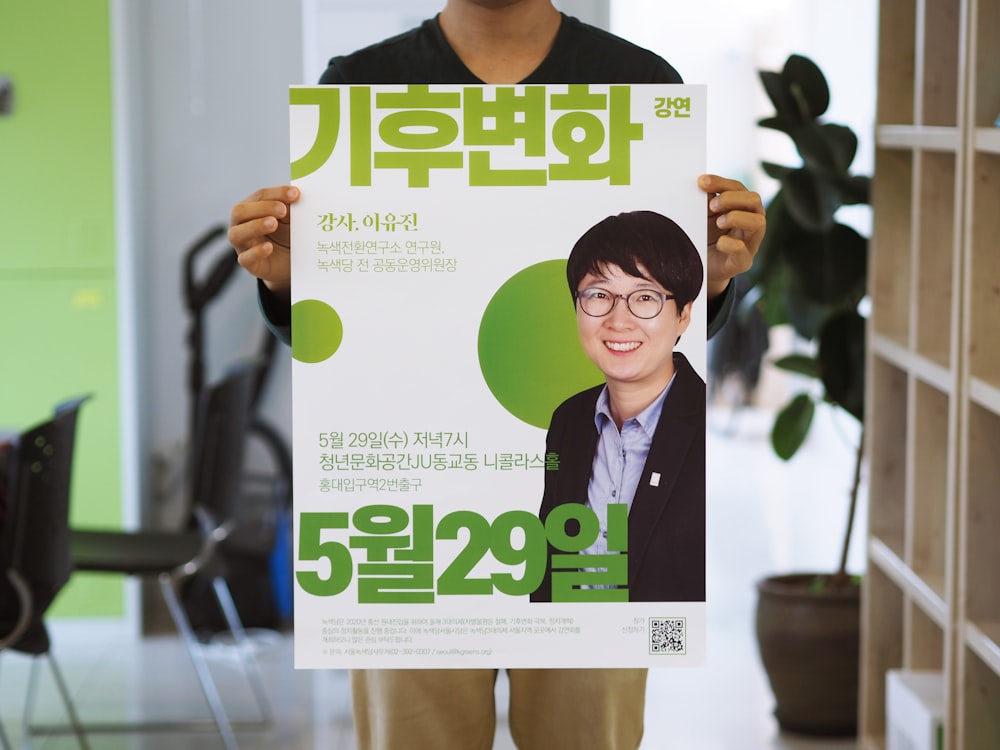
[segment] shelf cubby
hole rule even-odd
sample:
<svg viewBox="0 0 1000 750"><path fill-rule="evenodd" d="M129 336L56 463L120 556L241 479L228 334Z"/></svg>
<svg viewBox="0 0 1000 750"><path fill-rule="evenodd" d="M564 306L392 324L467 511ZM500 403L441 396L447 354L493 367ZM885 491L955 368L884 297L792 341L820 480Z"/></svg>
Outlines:
<svg viewBox="0 0 1000 750"><path fill-rule="evenodd" d="M904 664L907 669L943 671L945 662L946 642L946 633L939 623L931 617L916 603L909 601L906 605L906 617L904 623Z"/></svg>
<svg viewBox="0 0 1000 750"><path fill-rule="evenodd" d="M914 0L883 0L880 5L878 63L878 76L877 123L914 124L914 85L916 54L916 15ZM900 85L900 81L909 81L910 85Z"/></svg>
<svg viewBox="0 0 1000 750"><path fill-rule="evenodd" d="M916 574L928 581L945 582L950 547L947 540L949 531L948 510L952 500L953 477L951 469L954 458L951 449L953 434L950 415L951 402L948 396L918 380L914 387L914 455L912 461L912 503L908 506L907 529L907 562ZM937 584L943 597L944 584Z"/></svg>
<svg viewBox="0 0 1000 750"><path fill-rule="evenodd" d="M1000 416L976 404L969 404L966 443L967 456L965 470L965 544L962 552L965 556L965 598L966 618L973 623L1000 622L1000 588L997 584L997 575L1000 569L1000 474L997 447L1000 443Z"/></svg>
<svg viewBox="0 0 1000 750"><path fill-rule="evenodd" d="M880 418L874 422L870 436L869 492L871 497L878 498L878 503L870 503L869 532L883 542L902 559L905 555L906 444L902 438L907 432L908 377L902 369L874 355L870 363L870 376L873 383L873 392L878 393L880 401Z"/></svg>
<svg viewBox="0 0 1000 750"><path fill-rule="evenodd" d="M955 243L956 154L948 152L924 151L918 153L920 176L918 187L918 209L916 218L917 274L915 300L913 315L916 320L916 349L920 354L945 367L950 367L952 344L957 334L955 300L956 258L951 252L942 252L942 248L951 248Z"/></svg>
<svg viewBox="0 0 1000 750"><path fill-rule="evenodd" d="M1000 387L1000 330L1000 253L997 248L1000 235L1000 154L977 153L973 159L972 189L974 193L972 201L972 219L968 228L971 252L969 278L969 321L970 331L969 354L970 374L974 377Z"/></svg>
<svg viewBox="0 0 1000 750"><path fill-rule="evenodd" d="M995 668L984 662L974 651L968 650L964 655L964 663L962 693L963 697L962 724L957 746L972 750L978 748L1000 748L1000 711L996 710L1000 702L1000 679Z"/></svg>
<svg viewBox="0 0 1000 750"><path fill-rule="evenodd" d="M957 124L959 107L958 94L959 89L961 4L957 2L937 2L930 1L921 3L923 11L922 49L920 73L921 88L920 97L922 108L920 124L935 126L953 126Z"/></svg>
<svg viewBox="0 0 1000 750"><path fill-rule="evenodd" d="M972 90L974 117L973 126L984 128L993 127L1000 116L1000 65L998 61L997 41L1000 37L1000 5L994 0L976 0L974 4L975 20L973 38L973 85Z"/></svg>
<svg viewBox="0 0 1000 750"><path fill-rule="evenodd" d="M900 190L900 185L911 186L913 177L913 156L908 150L878 149L876 153L876 166L872 201L875 212L892 219L875 225L872 236L871 280L872 319L877 332L905 346L909 340L909 289L911 281L912 257L912 201L910 190Z"/></svg>

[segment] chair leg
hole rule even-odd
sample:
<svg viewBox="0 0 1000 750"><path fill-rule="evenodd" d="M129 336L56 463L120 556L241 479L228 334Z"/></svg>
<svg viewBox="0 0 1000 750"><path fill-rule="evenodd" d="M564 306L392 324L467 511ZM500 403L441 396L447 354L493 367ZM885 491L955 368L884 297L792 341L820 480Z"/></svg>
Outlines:
<svg viewBox="0 0 1000 750"><path fill-rule="evenodd" d="M9 740L5 732L3 725L2 720L0 720L0 750L12 750L10 745Z"/></svg>
<svg viewBox="0 0 1000 750"><path fill-rule="evenodd" d="M65 708L75 735L81 748L85 750L90 750L90 746L85 734L61 671L58 667L53 655L50 651L47 655L49 664L63 700Z"/></svg>
<svg viewBox="0 0 1000 750"><path fill-rule="evenodd" d="M90 745L78 716L65 680L51 651L44 656L46 656L70 723L70 727L76 737L78 744L82 750L90 750ZM37 693L38 679L38 662L40 657L34 657L32 661L29 677L29 683L26 695L23 723L25 729L26 739L32 735L32 720Z"/></svg>
<svg viewBox="0 0 1000 750"><path fill-rule="evenodd" d="M225 711L216 686L202 652L200 643L196 639L192 628L179 602L172 577L165 573L159 576L160 588L171 615L185 644L207 701L227 750L239 750L231 725Z"/></svg>
<svg viewBox="0 0 1000 750"><path fill-rule="evenodd" d="M238 648L243 669L255 698L262 721L268 724L271 720L271 711L264 686L256 660L250 649L250 643L226 581L222 577L218 576L213 579L214 593Z"/></svg>
<svg viewBox="0 0 1000 750"><path fill-rule="evenodd" d="M32 724L32 716L37 695L37 688L38 676L37 672L38 658L36 657L31 659L31 666L29 672L28 683L25 695L25 702L22 723L26 735L30 735Z"/></svg>

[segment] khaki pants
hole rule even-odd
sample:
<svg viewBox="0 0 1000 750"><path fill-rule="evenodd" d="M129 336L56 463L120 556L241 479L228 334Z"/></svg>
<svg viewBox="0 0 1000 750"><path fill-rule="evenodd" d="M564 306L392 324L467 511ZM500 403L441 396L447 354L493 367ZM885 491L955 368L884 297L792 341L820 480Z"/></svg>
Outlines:
<svg viewBox="0 0 1000 750"><path fill-rule="evenodd" d="M492 749L496 719L493 691L498 671L490 669L461 670L354 670L351 675L354 716L359 750L488 750ZM511 691L509 714L512 735L519 750L637 750L642 736L646 677L646 669L513 669L508 671Z"/></svg>

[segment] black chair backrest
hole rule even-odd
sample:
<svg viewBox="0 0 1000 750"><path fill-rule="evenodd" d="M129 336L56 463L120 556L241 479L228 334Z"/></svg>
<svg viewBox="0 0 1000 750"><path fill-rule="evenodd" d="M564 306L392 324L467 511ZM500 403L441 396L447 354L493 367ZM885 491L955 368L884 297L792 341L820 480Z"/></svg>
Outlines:
<svg viewBox="0 0 1000 750"><path fill-rule="evenodd" d="M233 366L217 383L203 388L199 402L195 432L192 442L190 485L192 507L199 507L209 512L217 522L234 517L239 506L242 487L245 445L252 412L253 388L263 365L256 359Z"/></svg>
<svg viewBox="0 0 1000 750"><path fill-rule="evenodd" d="M0 532L0 572L14 571L26 583L32 598L32 624L23 640L30 641L43 637L42 650L47 649L47 638L38 632L43 614L70 577L69 532L70 489L77 418L83 398L58 410L52 418L21 434L12 449L5 524ZM7 621L23 605L6 597L0 604L0 620Z"/></svg>

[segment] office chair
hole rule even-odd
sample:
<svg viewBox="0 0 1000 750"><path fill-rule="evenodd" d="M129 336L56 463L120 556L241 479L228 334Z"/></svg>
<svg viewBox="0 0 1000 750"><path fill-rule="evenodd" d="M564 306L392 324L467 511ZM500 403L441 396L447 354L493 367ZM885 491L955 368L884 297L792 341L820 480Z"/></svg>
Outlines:
<svg viewBox="0 0 1000 750"><path fill-rule="evenodd" d="M70 560L73 570L156 579L170 615L187 650L213 718L212 722L196 721L84 724L90 734L107 733L217 729L227 750L237 750L238 743L204 655L179 598L183 583L212 563L216 548L233 530L240 500L245 439L251 411L251 393L260 365L256 360L233 367L219 382L203 388L199 401L198 418L191 446L188 483L192 521L189 528L174 531L168 530L111 531L72 529L70 533ZM212 582L215 596L236 642L242 665L256 702L260 718L240 725L262 726L270 722L270 708L238 614L225 580L218 573ZM26 730L32 735L65 732L67 727L31 726Z"/></svg>
<svg viewBox="0 0 1000 750"><path fill-rule="evenodd" d="M52 418L23 433L15 441L8 457L9 483L0 536L0 593L0 652L10 649L33 656L30 680L33 686L37 678L38 657L46 656L74 733L81 749L90 747L74 707L64 678L51 650L51 642L44 620L45 612L71 575L69 531L68 524L70 487L77 416L85 397L62 405ZM0 726L0 746L9 750L9 741Z"/></svg>
<svg viewBox="0 0 1000 750"><path fill-rule="evenodd" d="M217 556L227 567L226 578L245 625L274 629L291 614L291 564L279 568L275 555L286 554L291 542L290 534L280 527L288 524L291 501L292 459L287 440L261 412L259 406L278 357L279 340L261 323L258 344L254 356L262 362L253 390L251 416L248 428L248 450L255 461L249 471L244 472L244 505L238 530L227 539ZM207 335L212 305L220 301L236 275L241 275L234 251L227 240L227 225L219 224L209 228L184 252L182 280L183 298L189 318L186 340L188 351L187 387L192 408L189 420L189 432L193 435L197 422L197 397L205 383L208 360ZM204 574L194 578L187 587L182 601L194 628L202 638L226 629L228 624L216 611L210 576ZM260 569L269 567L272 575L262 577Z"/></svg>

